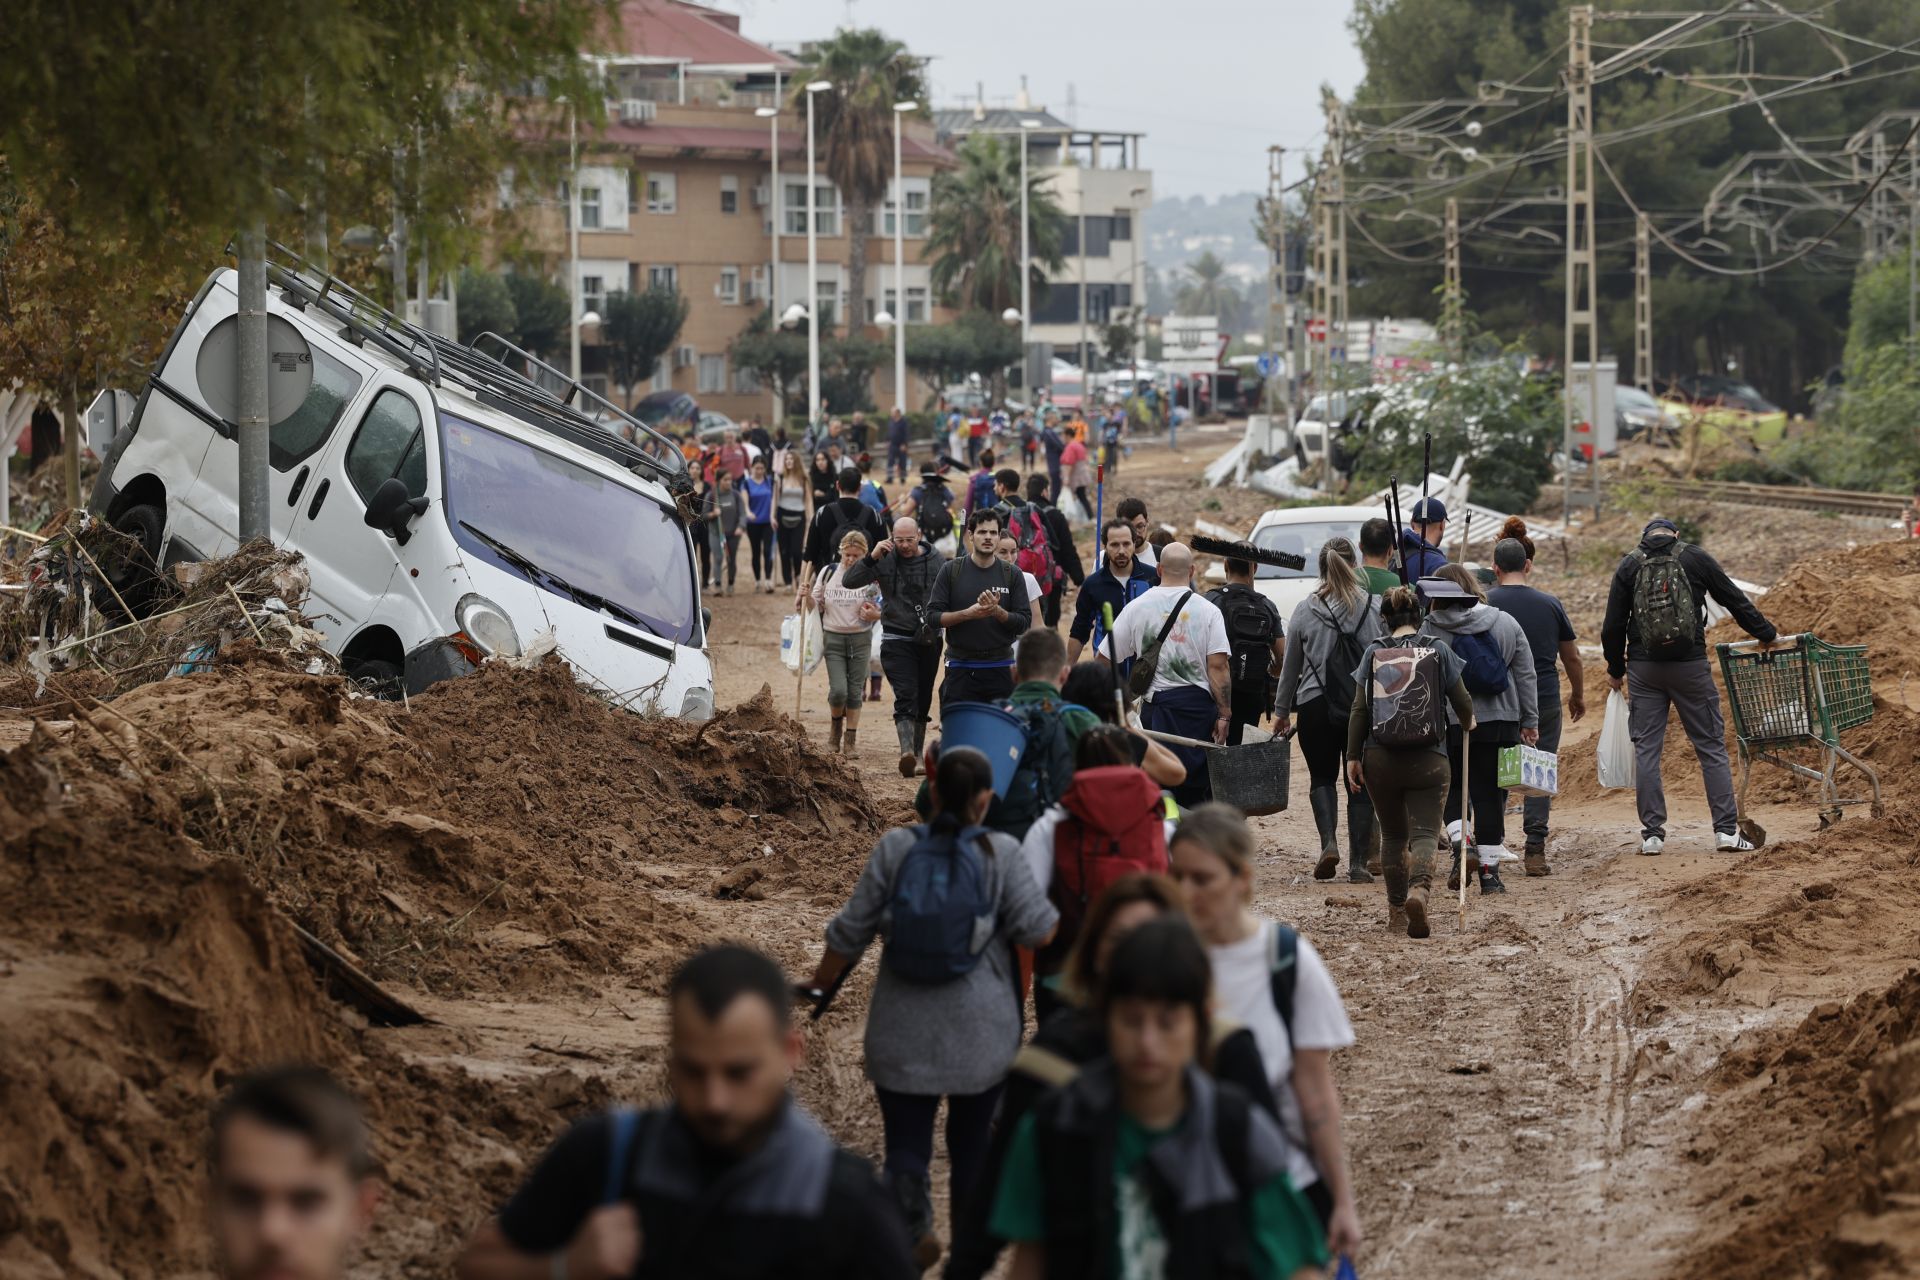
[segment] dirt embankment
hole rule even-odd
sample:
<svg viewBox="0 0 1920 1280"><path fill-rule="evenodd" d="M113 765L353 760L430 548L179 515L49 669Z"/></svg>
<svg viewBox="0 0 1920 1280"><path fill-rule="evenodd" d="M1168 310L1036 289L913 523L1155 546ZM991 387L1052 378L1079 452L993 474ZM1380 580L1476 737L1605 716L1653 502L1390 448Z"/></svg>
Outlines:
<svg viewBox="0 0 1920 1280"><path fill-rule="evenodd" d="M344 681L240 664L150 684L110 702L47 709L25 742L0 759L0 1111L0 1273L26 1275L172 1274L206 1267L200 1190L205 1108L234 1073L268 1062L306 1058L340 1069L371 1101L381 1157L397 1176L374 1258L391 1274L425 1274L441 1268L475 1205L496 1202L563 1113L606 1102L605 1081L568 1075L487 1081L456 1067L404 1062L356 1013L324 996L288 922L295 922L397 989L537 999L620 985L658 991L675 958L730 929L716 881L738 896L814 897L845 892L879 824L858 777L818 751L762 697L703 725L641 718L598 703L554 660L535 670L489 669L398 707L351 695Z"/></svg>

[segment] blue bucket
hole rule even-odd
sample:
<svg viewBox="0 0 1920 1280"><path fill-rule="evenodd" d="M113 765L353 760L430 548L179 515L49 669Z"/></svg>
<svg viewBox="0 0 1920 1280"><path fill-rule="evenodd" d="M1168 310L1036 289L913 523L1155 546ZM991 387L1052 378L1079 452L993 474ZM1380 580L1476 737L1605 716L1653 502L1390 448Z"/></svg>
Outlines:
<svg viewBox="0 0 1920 1280"><path fill-rule="evenodd" d="M1021 721L1004 709L987 703L971 702L956 702L945 708L941 715L941 744L943 750L958 746L971 747L981 751L991 764L994 795L1003 799L1014 776L1025 746L1025 730Z"/></svg>

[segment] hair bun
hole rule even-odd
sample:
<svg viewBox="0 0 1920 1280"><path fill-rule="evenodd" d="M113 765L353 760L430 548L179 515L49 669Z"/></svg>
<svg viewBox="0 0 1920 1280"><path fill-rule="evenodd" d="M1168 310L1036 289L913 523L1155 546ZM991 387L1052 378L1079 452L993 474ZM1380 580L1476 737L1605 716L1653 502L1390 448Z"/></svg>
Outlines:
<svg viewBox="0 0 1920 1280"><path fill-rule="evenodd" d="M1507 517L1501 528L1499 536L1502 539L1510 539L1523 540L1527 537L1528 531L1526 523L1522 517L1516 515Z"/></svg>

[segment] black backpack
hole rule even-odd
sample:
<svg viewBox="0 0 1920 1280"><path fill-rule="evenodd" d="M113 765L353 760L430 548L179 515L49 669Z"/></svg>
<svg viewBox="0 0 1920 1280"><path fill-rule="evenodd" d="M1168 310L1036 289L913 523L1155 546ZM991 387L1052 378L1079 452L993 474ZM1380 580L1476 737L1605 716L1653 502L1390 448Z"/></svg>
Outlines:
<svg viewBox="0 0 1920 1280"><path fill-rule="evenodd" d="M930 542L937 542L953 532L955 526L950 504L952 495L943 482L937 481L923 485L922 499L915 515L923 536Z"/></svg>
<svg viewBox="0 0 1920 1280"><path fill-rule="evenodd" d="M1675 540L1666 549L1650 552L1638 548L1632 553L1637 562L1632 586L1632 618L1636 634L1648 653L1657 657L1685 652L1699 643L1701 619L1692 584L1678 555L1685 544Z"/></svg>
<svg viewBox="0 0 1920 1280"><path fill-rule="evenodd" d="M1264 597L1249 591L1235 591L1229 588L1213 593L1209 598L1222 612L1230 648L1230 678L1234 690L1264 687L1274 683L1267 670L1272 660L1272 644L1283 635L1277 609Z"/></svg>
<svg viewBox="0 0 1920 1280"><path fill-rule="evenodd" d="M1365 653L1366 644L1360 638L1360 631L1373 614L1378 598L1368 595L1364 600L1350 631L1341 629L1330 607L1322 617L1336 635L1327 669L1322 670L1308 658L1309 665L1313 666L1321 686L1325 711L1331 725L1343 735L1357 691L1355 673Z"/></svg>

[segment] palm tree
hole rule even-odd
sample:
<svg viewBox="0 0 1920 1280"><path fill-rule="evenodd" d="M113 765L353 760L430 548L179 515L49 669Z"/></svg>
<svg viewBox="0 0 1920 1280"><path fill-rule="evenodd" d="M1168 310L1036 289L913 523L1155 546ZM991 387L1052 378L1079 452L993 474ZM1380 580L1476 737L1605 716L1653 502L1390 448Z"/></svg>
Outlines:
<svg viewBox="0 0 1920 1280"><path fill-rule="evenodd" d="M1185 268L1189 278L1179 291L1176 302L1180 312L1189 315L1215 315L1224 331L1236 327L1242 304L1238 291L1226 277L1224 265L1210 249Z"/></svg>
<svg viewBox="0 0 1920 1280"><path fill-rule="evenodd" d="M815 112L824 172L838 187L847 209L849 334L857 333L864 324L868 239L874 232L872 209L887 196L893 177L893 106L898 101L924 101L927 88L920 64L909 55L905 46L876 29L844 29L815 47L810 63L794 74L792 104L804 114L807 83L828 80L834 87L816 95Z"/></svg>
<svg viewBox="0 0 1920 1280"><path fill-rule="evenodd" d="M928 223L927 253L933 260L931 281L935 294L965 309L980 309L996 315L1020 303L1020 166L1018 152L998 136L981 134L970 137L958 150L958 165L934 177ZM1063 266L1062 246L1066 220L1052 191L1042 184L1042 175L1030 175L1028 197L1032 283L1037 300L1045 295L1048 270L1057 271Z"/></svg>

